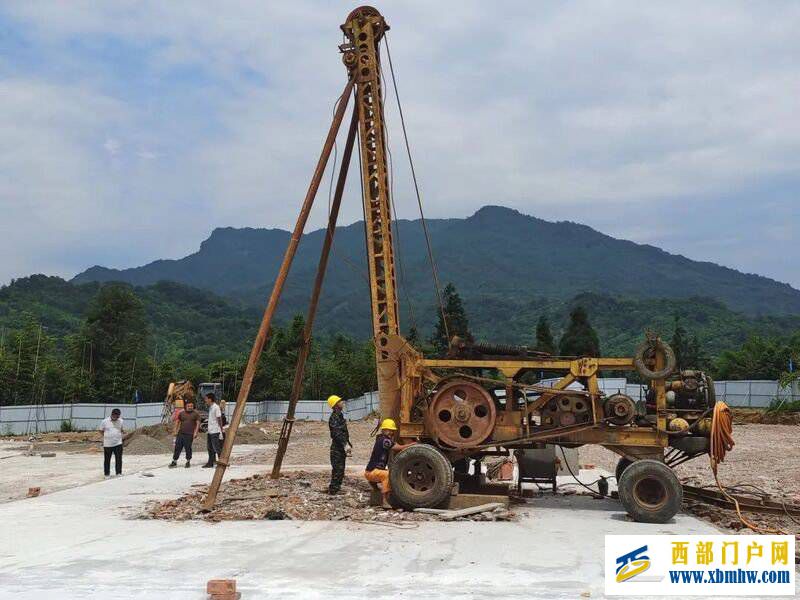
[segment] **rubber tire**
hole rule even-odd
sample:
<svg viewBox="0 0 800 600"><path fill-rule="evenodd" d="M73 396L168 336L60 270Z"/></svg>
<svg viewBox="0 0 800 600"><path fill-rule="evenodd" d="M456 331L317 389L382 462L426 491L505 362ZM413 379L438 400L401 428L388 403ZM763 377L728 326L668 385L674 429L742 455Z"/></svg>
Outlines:
<svg viewBox="0 0 800 600"><path fill-rule="evenodd" d="M660 461L649 459L643 459L636 461L624 470L618 483L619 497L628 514L637 522L666 524L680 510L683 497L682 488L679 480L670 467ZM640 501L634 493L636 486L645 478L655 479L662 485L665 496L664 502L656 506L650 506Z"/></svg>
<svg viewBox="0 0 800 600"><path fill-rule="evenodd" d="M634 356L634 365L637 371L643 378L652 380L657 379L663 379L669 376L675 370L677 363L674 351L667 343L659 339L655 343L658 348L665 354L665 365L660 371L653 371L648 368L645 363L645 355L652 345L649 341L642 342L636 349Z"/></svg>
<svg viewBox="0 0 800 600"><path fill-rule="evenodd" d="M393 498L401 507L411 510L415 508L431 508L443 503L449 496L453 485L454 477L452 465L448 459L436 448L428 444L416 444L398 453L389 466L389 475ZM417 492L406 482L404 474L409 464L420 459L425 460L430 466L433 471L435 485L430 489L424 492Z"/></svg>
<svg viewBox="0 0 800 600"><path fill-rule="evenodd" d="M624 457L621 457L618 462L615 471L615 478L617 483L619 483L623 472L634 462L629 459Z"/></svg>

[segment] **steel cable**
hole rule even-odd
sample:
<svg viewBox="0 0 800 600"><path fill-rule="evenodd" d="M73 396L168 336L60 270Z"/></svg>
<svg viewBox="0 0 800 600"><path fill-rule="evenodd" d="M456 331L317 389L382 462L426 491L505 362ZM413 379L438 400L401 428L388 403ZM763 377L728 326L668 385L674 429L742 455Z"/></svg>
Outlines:
<svg viewBox="0 0 800 600"><path fill-rule="evenodd" d="M388 35L384 35L385 46L390 68L390 72L396 101L400 118L403 135L416 195L424 235L435 288L446 336L449 343L450 335L447 314L445 310L442 296L441 287L433 253L432 246L428 229L424 214L421 198L406 127L402 107L395 76L388 40Z"/></svg>
<svg viewBox="0 0 800 600"><path fill-rule="evenodd" d="M410 295L405 274L404 264L402 259L400 227L399 221L397 216L394 191L394 176L393 167L394 163L391 148L390 140L383 102L380 103L383 125L384 123L385 141L388 156L389 176L389 189L390 207L395 225L394 234L396 238L396 244L392 239L395 254L397 258L400 277L398 281L400 287L408 305L410 318L412 327L418 331L418 328ZM385 81L385 77L382 65L380 65L381 76Z"/></svg>

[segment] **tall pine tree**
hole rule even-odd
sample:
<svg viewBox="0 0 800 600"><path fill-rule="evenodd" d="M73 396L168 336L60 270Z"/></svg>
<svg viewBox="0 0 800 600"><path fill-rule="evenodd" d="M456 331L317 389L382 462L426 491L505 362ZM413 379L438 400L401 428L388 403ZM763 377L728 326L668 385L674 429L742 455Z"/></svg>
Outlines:
<svg viewBox="0 0 800 600"><path fill-rule="evenodd" d="M437 325L433 336L430 341L437 353L445 353L449 347L448 331L450 338L457 336L469 342L475 341L469 330L468 319L461 299L453 283L448 283L443 291L444 312L447 320L447 327L445 327L443 316L439 310Z"/></svg>
<svg viewBox="0 0 800 600"><path fill-rule="evenodd" d="M600 357L600 346L597 334L590 324L586 310L581 306L577 306L570 312L570 322L560 341L559 348L559 353L563 356L583 356Z"/></svg>
<svg viewBox="0 0 800 600"><path fill-rule="evenodd" d="M536 338L535 351L544 352L552 355L556 354L556 346L550 327L549 322L546 316L541 315L538 320L536 328Z"/></svg>
<svg viewBox="0 0 800 600"><path fill-rule="evenodd" d="M676 315L674 318L674 325L672 338L670 344L676 356L677 366L679 370L690 369L704 369L708 367L709 360L704 351L701 343L696 335L689 336L686 330L680 323L680 318Z"/></svg>
<svg viewBox="0 0 800 600"><path fill-rule="evenodd" d="M681 370L687 368L688 362L687 360L689 352L689 339L686 331L680 323L680 318L676 315L674 316L673 335L670 344L675 354L678 369Z"/></svg>

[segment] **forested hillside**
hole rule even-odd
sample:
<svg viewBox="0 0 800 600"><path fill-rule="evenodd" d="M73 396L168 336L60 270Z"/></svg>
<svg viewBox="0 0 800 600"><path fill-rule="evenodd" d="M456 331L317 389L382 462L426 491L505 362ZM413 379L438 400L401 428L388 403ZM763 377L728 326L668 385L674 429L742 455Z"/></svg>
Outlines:
<svg viewBox="0 0 800 600"><path fill-rule="evenodd" d="M235 394L262 310L173 281L137 287L122 283L69 283L59 278L40 275L18 280L0 290L0 403L76 400L129 400L136 389L148 400L161 400L168 382L180 379L224 381L227 395ZM594 293L579 294L567 300L538 297L504 299L493 296L461 300L455 287L448 285L448 310L461 313L450 317L473 338L537 346L537 325L546 320L555 351L563 340L574 309L580 306L592 325L602 355L629 356L646 328L657 331L671 341L679 330L694 364L725 376L776 378L800 346L800 316L753 317L732 311L718 301L702 298L672 299L627 299ZM343 395L356 395L375 387L373 350L368 337L354 334L348 316L329 323L325 331L317 333L303 391L307 397L321 397L332 390ZM253 398L284 398L289 394L293 367L302 330L305 300L283 304L283 317L276 323L253 385ZM406 318L402 331L428 354L446 344L434 334L443 328L423 327ZM341 306L341 313L351 315L368 307Z"/></svg>
<svg viewBox="0 0 800 600"><path fill-rule="evenodd" d="M519 319L531 302L568 302L577 295L588 292L623 299L682 301L697 297L714 299L734 311L754 317L765 315L800 315L800 292L789 285L706 262L699 262L652 247L610 237L583 225L569 222L549 222L505 208L489 206L464 219L435 219L428 222L441 280L452 282L470 308L471 319L476 325L494 323L499 314L503 323ZM263 307L290 235L278 229L216 229L196 253L178 260L161 260L138 268L117 270L96 266L77 276L74 282L103 281L124 281L137 285L149 285L164 280L182 282L252 306ZM346 322L348 330L363 338L370 334L363 222L338 228L319 316L320 330L335 331ZM435 317L434 291L420 222L402 220L395 225L395 241L399 248L398 277L403 285L401 308L405 323L409 321L411 306L421 331L433 328ZM289 279L281 314L286 320L307 301L324 233L321 229L304 236ZM514 330L498 327L493 336L508 341L519 341Z"/></svg>

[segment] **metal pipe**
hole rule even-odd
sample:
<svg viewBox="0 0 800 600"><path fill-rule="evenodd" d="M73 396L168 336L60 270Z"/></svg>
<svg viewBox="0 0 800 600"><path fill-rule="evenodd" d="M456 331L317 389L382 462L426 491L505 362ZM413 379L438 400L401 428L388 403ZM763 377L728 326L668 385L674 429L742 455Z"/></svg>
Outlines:
<svg viewBox="0 0 800 600"><path fill-rule="evenodd" d="M330 212L326 234L320 256L314 285L308 309L303 335L303 344L300 349L297 360L292 390L286 416L284 419L270 478L275 479L279 478L283 459L287 449L294 421L295 409L301 393L306 361L310 352L312 331L330 252L335 232L336 225L358 127L358 110L355 106L339 172L335 193Z"/></svg>
<svg viewBox="0 0 800 600"><path fill-rule="evenodd" d="M206 497L203 504L203 510L210 510L215 503L225 470L229 463L230 455L237 431L243 415L258 362L267 338L272 320L290 268L322 178L342 120L351 96L355 81L351 77L344 89L304 200L303 204L277 276L246 366L236 404L229 428L225 436L224 444Z"/></svg>

